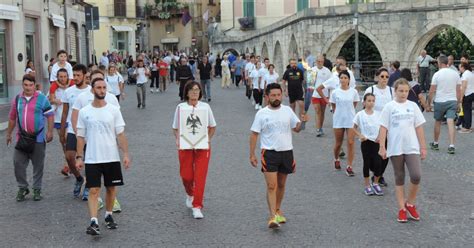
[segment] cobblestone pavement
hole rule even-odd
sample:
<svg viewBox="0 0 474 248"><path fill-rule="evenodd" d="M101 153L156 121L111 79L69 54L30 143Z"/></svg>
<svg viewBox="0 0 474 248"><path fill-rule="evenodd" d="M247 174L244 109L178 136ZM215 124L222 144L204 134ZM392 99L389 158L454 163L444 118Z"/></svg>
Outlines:
<svg viewBox="0 0 474 248"><path fill-rule="evenodd" d="M474 221L468 219L474 208L472 147L474 134L458 136L457 154L453 156L446 153L446 126L442 129L441 151L428 153L429 158L423 163L422 182L418 202L422 221L398 224L391 166L387 169L386 176L389 185L383 197L364 197L361 158L358 145L355 166L356 177L350 179L342 172L334 172L331 163L331 147L333 143L330 113L325 124L326 137L316 139L313 118L302 133L293 135L297 164L297 173L289 177L283 208L289 222L276 232L266 228L267 214L264 179L259 170L250 166L248 160L248 141L249 129L255 113L242 88L220 89L220 80L214 80L211 105L219 125L214 140L205 198L204 220L194 220L184 204L185 194L179 178L177 154L170 125L177 100L177 86L171 85L169 91L163 94L147 94L147 108L143 110L136 109L135 86L127 86L127 98L122 104L133 162L132 168L124 173L126 185L120 188L118 197L124 212L115 215L120 229L111 231L102 226L103 235L94 239L84 233L89 221L86 203L72 197L73 178L65 178L58 173L63 162L57 138L47 149L42 202L33 202L30 195L27 201L20 203L15 202L16 186L12 163L13 147L7 148L4 143L5 132L1 132L0 158L0 247L86 247L96 245L107 247L122 247L143 246L166 247L351 247L383 246L390 247L464 247L474 243ZM431 141L433 121L430 113L425 115L429 121L425 127L427 142ZM101 210L100 225L104 223Z"/></svg>

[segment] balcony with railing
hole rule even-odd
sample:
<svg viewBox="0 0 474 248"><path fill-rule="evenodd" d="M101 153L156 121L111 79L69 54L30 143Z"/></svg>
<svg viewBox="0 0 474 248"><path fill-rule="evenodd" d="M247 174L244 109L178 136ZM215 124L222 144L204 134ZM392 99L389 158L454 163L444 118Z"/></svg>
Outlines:
<svg viewBox="0 0 474 248"><path fill-rule="evenodd" d="M146 15L145 8L144 6L138 6L137 4L136 9L136 18L139 19L145 19Z"/></svg>
<svg viewBox="0 0 474 248"><path fill-rule="evenodd" d="M137 11L136 9L136 5L132 4L122 4L118 3L120 4L111 4L107 5L107 16L110 17L130 18L136 18Z"/></svg>

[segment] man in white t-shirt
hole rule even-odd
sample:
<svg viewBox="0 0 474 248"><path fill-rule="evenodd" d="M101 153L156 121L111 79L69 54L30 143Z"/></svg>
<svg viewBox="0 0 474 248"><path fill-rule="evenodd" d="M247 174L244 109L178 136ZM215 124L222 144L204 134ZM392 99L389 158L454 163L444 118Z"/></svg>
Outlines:
<svg viewBox="0 0 474 248"><path fill-rule="evenodd" d="M78 168L82 168L85 162L86 180L86 188L88 188L90 193L88 201L89 211L91 219L91 223L87 230L87 234L92 235L100 235L98 223L98 198L100 194L101 182L101 178L104 177L104 185L106 188L106 204L105 223L108 229L116 229L117 225L112 216L112 211L116 193L116 186L120 186L124 184L121 170L119 146L123 153L123 163L126 170L130 167L130 161L128 151L128 144L124 131L125 123L119 109L111 104L108 104L105 100L107 89L105 79L97 78L92 81L94 98L93 102L80 110L77 125L77 150L76 163ZM84 147L87 142L87 149L84 154Z"/></svg>
<svg viewBox="0 0 474 248"><path fill-rule="evenodd" d="M270 218L268 224L268 228L279 228L286 220L280 209L285 190L285 185L288 174L294 173L295 169L295 162L293 156L292 134L291 131L298 132L301 130L301 121L306 121L306 116L301 116L301 120L295 114L290 107L281 105L283 91L279 84L274 83L268 85L265 92L269 105L257 112L256 116L251 128L250 143L250 162L252 166L256 167L258 162L255 151L257 140L260 134L261 151L262 171L265 177L267 188L267 201L270 212Z"/></svg>
<svg viewBox="0 0 474 248"><path fill-rule="evenodd" d="M252 82L250 78L250 73L257 68L255 68L255 57L256 56L252 55L247 60L244 71L245 79L246 91L246 95L248 98L250 100L252 96Z"/></svg>
<svg viewBox="0 0 474 248"><path fill-rule="evenodd" d="M315 90L311 96L311 101L313 105L316 115L315 116L316 121L317 137L320 137L324 135L323 129L322 128L324 121L325 112L327 104L324 100L322 96ZM319 55L316 61L316 66L312 68L316 73L316 77L314 85L314 89L316 89L321 86L321 85L332 77L331 71L328 68L324 67L324 56ZM328 98L329 94L328 89L323 89L323 96ZM338 77L336 81L339 81Z"/></svg>
<svg viewBox="0 0 474 248"><path fill-rule="evenodd" d="M336 68L339 64L341 67L342 65L341 70L346 70L349 72L350 76L350 86L351 88L355 88L356 86L356 80L354 75L347 65L347 62L344 56L338 56L336 59L336 67L333 68L333 71L334 75L338 76L339 72L337 72Z"/></svg>
<svg viewBox="0 0 474 248"><path fill-rule="evenodd" d="M76 178L73 194L75 197L79 197L84 180L76 166L76 158L75 160L77 145L77 139L71 123L72 107L78 96L83 92L90 91L90 86L85 83L85 75L87 71L86 65L78 64L73 67L73 73L75 85L67 88L62 97L63 109L61 121L60 136L61 145L65 146L66 153L66 158L70 171ZM83 196L83 200L88 200L88 190L84 188ZM67 137L66 134L66 122L67 124Z"/></svg>
<svg viewBox="0 0 474 248"><path fill-rule="evenodd" d="M438 58L438 63L440 70L433 75L432 81L429 93L428 106L430 106L434 99L434 117L435 121L434 134L434 142L430 143L431 149L435 150L439 150L438 144L440 133L441 123L446 115L447 120L449 139L450 144L448 148L448 154L455 154L455 127L454 120L456 117L456 112L461 106L461 80L458 73L448 67L448 58L442 54ZM426 110L431 112L431 106ZM432 97L436 94L435 98Z"/></svg>

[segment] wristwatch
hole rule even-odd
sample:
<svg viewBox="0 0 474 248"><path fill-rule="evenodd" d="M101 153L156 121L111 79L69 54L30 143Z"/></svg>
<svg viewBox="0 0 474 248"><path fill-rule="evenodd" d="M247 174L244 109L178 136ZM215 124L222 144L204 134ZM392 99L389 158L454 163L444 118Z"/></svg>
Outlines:
<svg viewBox="0 0 474 248"><path fill-rule="evenodd" d="M83 160L83 156L76 156L76 160L79 159Z"/></svg>

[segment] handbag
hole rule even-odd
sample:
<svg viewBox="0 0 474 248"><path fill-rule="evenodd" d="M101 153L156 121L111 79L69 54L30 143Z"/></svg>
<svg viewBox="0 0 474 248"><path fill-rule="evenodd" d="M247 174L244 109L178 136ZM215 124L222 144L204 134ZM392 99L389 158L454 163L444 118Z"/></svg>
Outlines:
<svg viewBox="0 0 474 248"><path fill-rule="evenodd" d="M37 132L33 134L29 133L22 129L20 120L19 118L18 107L17 108L17 114L19 133L19 138L15 146L15 149L30 154L34 152L34 150L36 142L37 135L42 132L43 128L42 128ZM16 101L16 105L18 106L18 101L19 96L17 96Z"/></svg>

